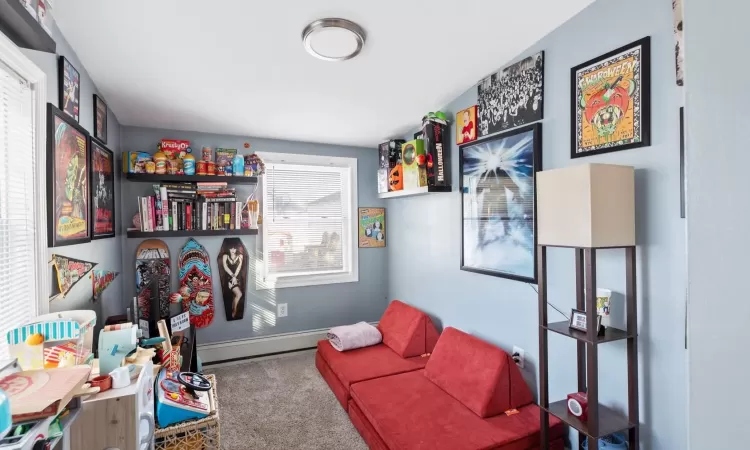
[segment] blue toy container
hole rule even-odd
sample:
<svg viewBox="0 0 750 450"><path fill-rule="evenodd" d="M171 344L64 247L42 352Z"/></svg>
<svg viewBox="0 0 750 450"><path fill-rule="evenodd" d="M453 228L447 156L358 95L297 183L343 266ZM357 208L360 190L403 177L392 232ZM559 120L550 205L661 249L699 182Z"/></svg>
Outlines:
<svg viewBox="0 0 750 450"><path fill-rule="evenodd" d="M599 439L599 450L628 450L628 444L624 435L619 433L616 433ZM588 450L588 440L584 440L583 444L582 446L584 450Z"/></svg>

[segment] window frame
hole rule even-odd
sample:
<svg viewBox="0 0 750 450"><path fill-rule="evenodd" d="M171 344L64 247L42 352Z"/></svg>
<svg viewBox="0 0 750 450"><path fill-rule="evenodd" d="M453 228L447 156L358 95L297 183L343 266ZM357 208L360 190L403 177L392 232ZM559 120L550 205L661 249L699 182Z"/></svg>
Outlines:
<svg viewBox="0 0 750 450"><path fill-rule="evenodd" d="M36 161L35 173L36 179L34 213L35 226L34 279L36 286L35 312L37 316L49 313L49 302L48 297L50 272L48 268L47 241L46 192L46 169L47 165L46 144L46 129L47 75L35 64L6 36L0 31L0 60L26 80L32 89L34 108L33 116L35 131L34 135L35 145L34 149Z"/></svg>
<svg viewBox="0 0 750 450"><path fill-rule="evenodd" d="M357 216L358 192L357 159L352 157L341 157L268 152L257 152L266 164L283 164L342 168L348 170L348 180L349 184L348 199L341 202L347 210L343 212L346 216L343 229L348 232L348 236L342 236L342 242L349 242L349 251L344 251L345 263L349 265L349 270L341 273L328 273L307 275L267 276L266 245L268 238L268 227L260 224L262 240L259 246L260 256L256 262L256 289L261 290L359 282L358 261ZM268 189L266 175L261 177L262 198L261 214L264 218L268 217L268 211L265 199ZM346 224L347 219L349 223L348 228ZM348 192L343 192L345 197Z"/></svg>

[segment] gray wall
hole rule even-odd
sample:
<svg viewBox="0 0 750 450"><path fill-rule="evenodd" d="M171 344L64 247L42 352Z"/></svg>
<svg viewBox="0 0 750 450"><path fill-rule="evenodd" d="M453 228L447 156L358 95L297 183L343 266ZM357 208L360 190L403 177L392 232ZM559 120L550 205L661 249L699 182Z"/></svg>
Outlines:
<svg viewBox="0 0 750 450"><path fill-rule="evenodd" d="M545 49L545 118L543 122L543 168L550 169L575 164L601 162L636 166L637 217L641 417L643 448L671 450L686 448L686 367L684 346L685 226L679 211L679 92L675 83L671 2L667 0L633 0L625 7L615 0L599 0L524 52L519 58ZM529 284L460 271L461 222L457 147L452 145L453 193L389 200L389 297L407 301L434 316L444 326L453 326L482 337L510 351L515 344L526 350L525 375L533 390L538 393L538 321L537 294ZM652 146L575 160L570 160L570 67L646 36L652 36ZM623 340L600 347L600 395L603 403L627 410L626 348ZM575 341L550 332L550 395L553 402L576 390ZM566 311L575 306L573 251L562 249L549 250L549 302ZM612 324L624 326L624 252L618 249L598 252L598 286L612 289L617 295ZM444 108L449 116L477 102L476 87L471 88ZM550 321L566 320L558 313L549 308Z"/></svg>
<svg viewBox="0 0 750 450"><path fill-rule="evenodd" d="M254 256L248 279L249 293L243 320L227 321L216 272L218 268L216 258L224 237L203 237L197 239L208 251L214 276L214 292L216 312L212 325L199 331L198 339L201 344L324 328L347 323L378 320L387 305L387 251L383 249L359 249L359 282L272 290L255 290ZM359 148L190 132L124 127L122 133L123 151L155 151L157 143L163 138L188 139L196 152L203 146L236 148L244 153L243 143L250 142L252 151L356 157L358 161L358 204L363 207L384 205L376 193L377 151ZM142 239L123 239L123 299L131 299L134 294L134 254ZM152 194L151 184L133 183L125 180L121 183L123 207L122 220L129 222L137 211L136 196ZM167 238L172 264L172 289L178 289L176 259L187 238ZM242 239L250 255L256 255L258 237L245 235ZM277 303L288 303L288 317L276 318ZM238 186L238 193L249 194L252 188Z"/></svg>
<svg viewBox="0 0 750 450"><path fill-rule="evenodd" d="M57 27L52 23L52 36L57 44L57 55L31 50L23 50L24 54L47 74L47 101L58 107L58 67L57 56L64 55L79 72L81 82L79 122L89 133L93 133L94 120L93 99L94 94L102 95L97 89L84 67ZM107 316L124 312L119 306L120 302L122 276L118 276L103 293L101 302L92 303L92 283L88 277L78 282L64 299L56 300L50 303L50 312L80 309L95 309L99 314L99 324L102 324ZM48 249L48 255L57 254L99 263L95 268L121 272L121 243L119 235L123 229L117 228L118 237L93 241L89 243ZM119 160L120 150L120 124L110 109L108 117L108 138L107 147L115 154L115 160ZM116 216L120 214L119 201L119 173L115 171L116 177L115 182ZM49 269L51 282L55 282L52 269Z"/></svg>
<svg viewBox="0 0 750 450"><path fill-rule="evenodd" d="M689 443L692 450L747 448L747 405L750 401L747 383L750 366L748 362L748 324L750 305L745 299L743 282L747 279L750 248L750 209L748 199L747 169L750 165L747 138L748 116L746 91L735 89L729 80L748 69L747 59L736 55L747 55L748 30L745 18L750 14L750 4L743 2L685 0L686 87L687 173L688 186L689 364Z"/></svg>

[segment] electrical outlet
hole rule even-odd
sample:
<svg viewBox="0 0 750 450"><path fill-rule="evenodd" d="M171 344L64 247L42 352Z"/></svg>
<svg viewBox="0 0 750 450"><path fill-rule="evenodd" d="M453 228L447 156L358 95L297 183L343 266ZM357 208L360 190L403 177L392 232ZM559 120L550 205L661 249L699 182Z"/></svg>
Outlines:
<svg viewBox="0 0 750 450"><path fill-rule="evenodd" d="M277 317L282 318L280 317L285 317L289 314L288 313L287 303L281 303L277 305Z"/></svg>
<svg viewBox="0 0 750 450"><path fill-rule="evenodd" d="M519 368L523 369L525 365L525 352L522 348L515 346L513 348L513 354L512 356L516 364Z"/></svg>

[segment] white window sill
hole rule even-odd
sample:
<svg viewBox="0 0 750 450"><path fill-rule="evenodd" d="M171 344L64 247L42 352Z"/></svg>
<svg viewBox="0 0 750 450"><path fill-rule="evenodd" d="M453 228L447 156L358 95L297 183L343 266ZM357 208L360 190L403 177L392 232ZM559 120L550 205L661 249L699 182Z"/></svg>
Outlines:
<svg viewBox="0 0 750 450"><path fill-rule="evenodd" d="M265 290L322 285L358 282L358 273L339 273L341 274L318 275L283 277L270 278L265 280L260 278L256 279L256 290Z"/></svg>

